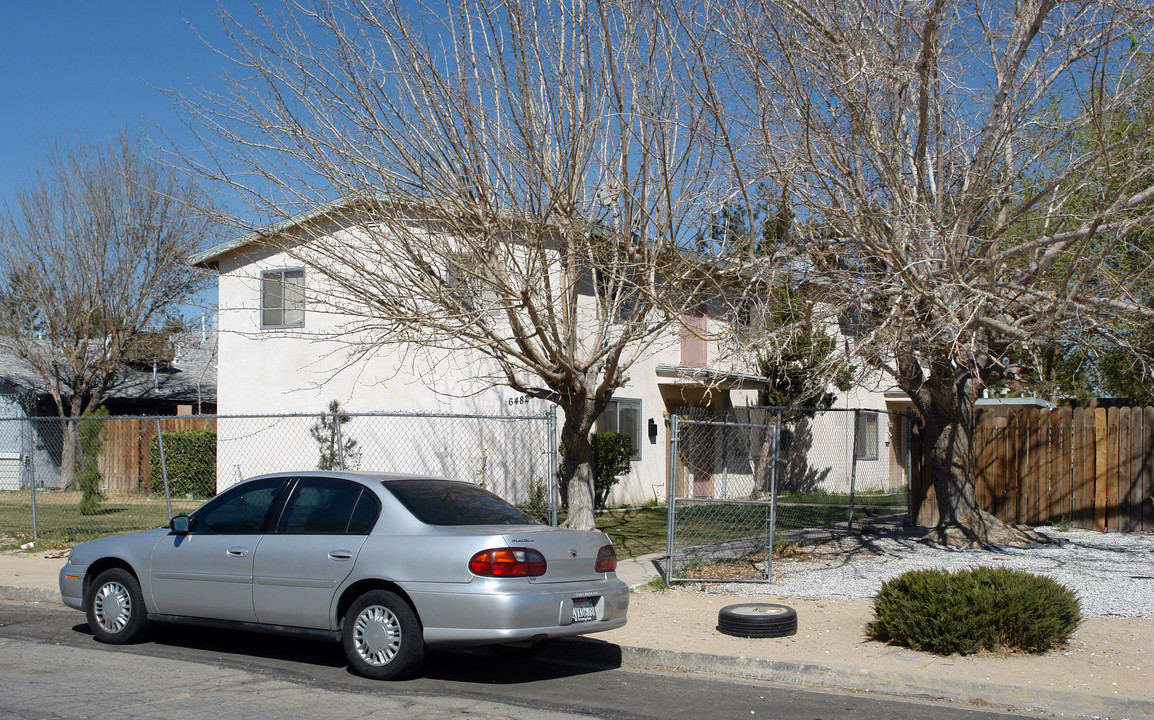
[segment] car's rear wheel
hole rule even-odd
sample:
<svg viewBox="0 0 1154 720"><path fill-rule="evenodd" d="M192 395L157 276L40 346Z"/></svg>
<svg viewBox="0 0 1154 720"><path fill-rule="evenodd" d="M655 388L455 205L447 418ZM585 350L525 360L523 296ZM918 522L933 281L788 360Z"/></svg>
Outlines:
<svg viewBox="0 0 1154 720"><path fill-rule="evenodd" d="M351 606L345 616L342 638L344 650L351 667L358 674L374 679L385 680L403 677L415 671L424 660L425 647L419 621L415 613L406 601L394 593L383 590L373 590L361 595Z"/></svg>
<svg viewBox="0 0 1154 720"><path fill-rule="evenodd" d="M105 643L122 644L134 642L142 638L150 627L139 582L131 572L121 568L112 568L99 574L88 588L85 606L88 624L97 640Z"/></svg>

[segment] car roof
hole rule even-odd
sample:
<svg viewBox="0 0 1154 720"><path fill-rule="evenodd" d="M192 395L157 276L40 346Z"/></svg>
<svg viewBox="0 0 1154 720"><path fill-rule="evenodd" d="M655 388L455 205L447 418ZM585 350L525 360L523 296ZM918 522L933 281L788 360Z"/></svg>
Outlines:
<svg viewBox="0 0 1154 720"><path fill-rule="evenodd" d="M387 482L407 480L424 480L465 483L463 481L441 476L424 475L411 473L349 471L334 470L330 471L311 470L307 471L286 471L264 474L247 478L245 482L259 479L282 478L308 478L312 477L349 479L364 482Z"/></svg>

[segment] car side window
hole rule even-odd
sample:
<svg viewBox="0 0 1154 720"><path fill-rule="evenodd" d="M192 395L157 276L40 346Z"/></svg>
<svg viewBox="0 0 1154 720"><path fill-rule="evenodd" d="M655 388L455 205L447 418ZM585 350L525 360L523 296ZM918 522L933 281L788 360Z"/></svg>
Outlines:
<svg viewBox="0 0 1154 720"><path fill-rule="evenodd" d="M371 492L364 489L354 509L348 530L349 534L369 534L376 522L380 512L378 501Z"/></svg>
<svg viewBox="0 0 1154 720"><path fill-rule="evenodd" d="M219 496L196 512L192 518L190 532L202 534L248 534L259 533L269 512L283 484L283 479L270 479L245 484Z"/></svg>
<svg viewBox="0 0 1154 720"><path fill-rule="evenodd" d="M375 499L359 484L337 479L323 478L306 478L298 482L286 504L277 527L277 533L326 534L367 533L371 528L379 512Z"/></svg>

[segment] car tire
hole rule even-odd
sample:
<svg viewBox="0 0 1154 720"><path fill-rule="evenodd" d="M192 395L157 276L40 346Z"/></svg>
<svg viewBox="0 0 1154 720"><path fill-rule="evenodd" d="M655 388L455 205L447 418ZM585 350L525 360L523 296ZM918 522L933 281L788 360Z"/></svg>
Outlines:
<svg viewBox="0 0 1154 720"><path fill-rule="evenodd" d="M523 661L535 658L547 650L553 642L547 639L529 643L503 644L491 645L490 650L499 657L511 661Z"/></svg>
<svg viewBox="0 0 1154 720"><path fill-rule="evenodd" d="M342 644L351 669L358 674L372 679L387 680L402 678L414 672L424 660L425 646L420 623L414 611L406 601L394 593L383 590L375 590L364 593L354 601L345 615L342 637Z"/></svg>
<svg viewBox="0 0 1154 720"><path fill-rule="evenodd" d="M112 568L100 573L88 587L85 600L86 615L89 627L98 641L111 644L125 644L135 642L143 638L150 627L141 589L136 577L130 571L120 568Z"/></svg>
<svg viewBox="0 0 1154 720"><path fill-rule="evenodd" d="M783 637L797 634L797 615L795 610L787 606L769 603L748 603L724 607L719 611L717 630L722 633L733 636L751 638L764 638Z"/></svg>

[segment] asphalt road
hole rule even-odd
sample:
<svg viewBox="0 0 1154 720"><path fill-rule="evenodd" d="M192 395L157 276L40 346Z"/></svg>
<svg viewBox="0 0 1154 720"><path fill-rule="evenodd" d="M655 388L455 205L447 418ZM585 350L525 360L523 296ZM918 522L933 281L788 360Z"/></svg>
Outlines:
<svg viewBox="0 0 1154 720"><path fill-rule="evenodd" d="M339 646L255 634L181 628L159 628L151 642L127 647L102 646L91 637L80 613L56 606L0 601L0 672L4 688L0 696L0 718L171 718L217 720L246 717L353 719L358 718L562 718L593 717L665 720L676 718L750 718L836 720L844 718L973 719L1016 717L999 711L865 694L818 691L764 682L747 682L692 675L643 672L609 666L580 668L551 660L511 664L483 651L432 654L419 678L391 683L369 681L348 672Z"/></svg>

